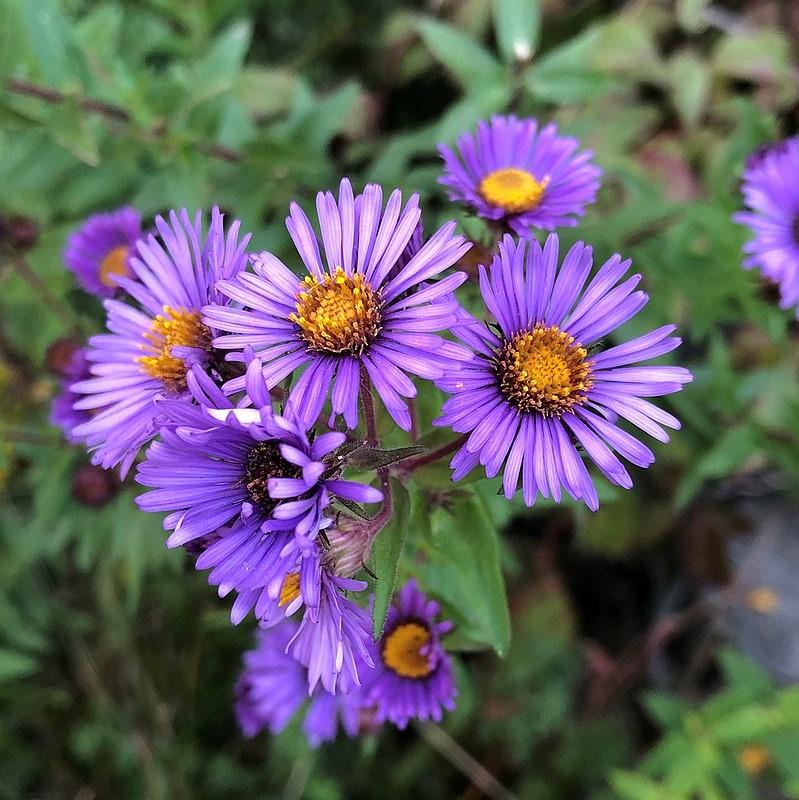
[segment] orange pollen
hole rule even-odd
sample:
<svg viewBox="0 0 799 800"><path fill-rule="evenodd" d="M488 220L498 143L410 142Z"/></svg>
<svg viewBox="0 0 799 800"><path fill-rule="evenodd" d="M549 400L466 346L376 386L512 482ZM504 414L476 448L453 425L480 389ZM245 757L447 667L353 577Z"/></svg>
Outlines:
<svg viewBox="0 0 799 800"><path fill-rule="evenodd" d="M296 572L287 574L282 585L278 606L282 607L291 604L300 594L300 572Z"/></svg>
<svg viewBox="0 0 799 800"><path fill-rule="evenodd" d="M163 315L156 316L149 331L143 334L148 343L142 347L150 351L148 355L142 356L137 359L144 372L154 378L161 380L165 387L172 392L180 392L186 390L186 373L187 367L183 359L172 352L174 347L187 347L211 351L211 336L207 327L201 322L201 312L182 309L175 309L164 305Z"/></svg>
<svg viewBox="0 0 799 800"><path fill-rule="evenodd" d="M289 319L299 327L301 335L311 349L322 353L358 355L374 341L382 327L382 300L379 293L371 287L362 274L347 275L340 266L320 281L310 275L305 278L303 287L296 297L296 313L290 314Z"/></svg>
<svg viewBox="0 0 799 800"><path fill-rule="evenodd" d="M538 324L531 330L523 331L506 342L496 356L495 367L501 390L507 399L524 412L537 412L545 416L558 416L578 405L583 404L587 398L587 391L591 385L591 362L587 360L587 351L569 335L555 326L545 326Z"/></svg>
<svg viewBox="0 0 799 800"><path fill-rule="evenodd" d="M478 191L486 202L502 209L509 214L517 214L532 210L539 205L550 182L550 177L546 176L539 181L527 171L511 167L496 170L485 176L480 183Z"/></svg>
<svg viewBox="0 0 799 800"><path fill-rule="evenodd" d="M119 245L108 252L102 260L100 264L98 277L101 283L106 287L113 288L117 286L116 277L127 277L129 273L127 262L129 247L125 245Z"/></svg>
<svg viewBox="0 0 799 800"><path fill-rule="evenodd" d="M428 657L421 652L430 639L430 631L416 621L399 625L386 637L382 651L383 661L391 669L400 676L410 678L421 678L426 676L432 671Z"/></svg>

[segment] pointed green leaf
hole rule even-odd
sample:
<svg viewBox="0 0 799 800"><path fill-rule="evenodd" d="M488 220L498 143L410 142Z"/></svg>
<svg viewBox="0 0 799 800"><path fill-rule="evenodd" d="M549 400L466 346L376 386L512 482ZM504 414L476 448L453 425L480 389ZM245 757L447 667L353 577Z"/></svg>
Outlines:
<svg viewBox="0 0 799 800"><path fill-rule="evenodd" d="M540 33L541 13L538 0L494 0L494 27L498 46L504 61L509 64L519 61L527 61L536 50Z"/></svg>

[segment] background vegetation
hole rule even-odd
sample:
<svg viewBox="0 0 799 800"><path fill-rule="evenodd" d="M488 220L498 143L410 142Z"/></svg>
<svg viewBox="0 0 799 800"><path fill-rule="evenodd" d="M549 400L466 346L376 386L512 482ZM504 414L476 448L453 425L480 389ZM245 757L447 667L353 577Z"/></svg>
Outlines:
<svg viewBox="0 0 799 800"><path fill-rule="evenodd" d="M304 797L316 800L386 797L505 797L457 749L465 748L516 797L533 800L799 797L799 543L793 499L799 471L799 332L791 314L778 311L773 289L739 266L746 233L732 223L743 160L752 149L797 130L799 8L774 1L444 0L440 2L232 0L0 0L0 544L0 798ZM219 204L253 230L255 246L291 253L282 221L291 198L309 207L316 189L335 186L341 174L422 193L429 228L455 214L478 242L486 234L481 223L448 206L436 180L441 168L434 147L493 112L550 117L593 149L605 173L600 200L569 239L585 238L603 259L617 250L634 259L652 299L630 332L674 321L685 339L679 358L695 371L696 381L667 404L685 423L629 493L603 486L600 513L541 504L530 512L485 493L454 495L442 470L421 470L409 489L414 509L445 499L431 526L411 524L404 563L421 550L429 556L422 580L458 620L460 701L443 728L392 732L309 751L298 730L245 742L235 727L230 699L242 652L251 645L252 623L230 626L227 602L218 600L182 552L166 551L158 518L134 510L134 488L93 469L47 425L56 339L84 337L103 323L98 303L78 290L59 258L67 234L89 213L130 203L149 216L173 207ZM507 585L512 634L508 649L500 578L482 570L498 553ZM439 398L423 398L428 419Z"/></svg>

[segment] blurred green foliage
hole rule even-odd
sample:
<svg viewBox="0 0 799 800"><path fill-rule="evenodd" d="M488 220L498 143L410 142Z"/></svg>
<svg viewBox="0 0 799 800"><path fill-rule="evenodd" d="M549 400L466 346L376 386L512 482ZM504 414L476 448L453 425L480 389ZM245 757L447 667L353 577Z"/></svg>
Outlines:
<svg viewBox="0 0 799 800"><path fill-rule="evenodd" d="M628 327L630 333L676 321L686 342L676 357L695 371L696 382L666 403L685 423L648 473L636 469L634 493L602 486L600 513L543 504L531 513L496 496L494 483L453 487L439 465L418 471L399 496L405 510L372 557L380 572L417 573L459 625L449 644L461 652L459 705L445 727L519 798L748 798L764 783L799 798L796 688L779 689L729 651L720 685L690 676L664 681L674 691L640 696L647 669L634 669L637 637L657 622L677 586L707 579L694 565L711 559L698 526L717 487L735 500L744 482L775 475L768 485L794 487L799 473L796 328L754 273L740 269L744 231L732 223L742 162L759 145L795 130L799 85L790 35L775 3L751 17L745 3L459 0L428 4L338 0L306 6L275 0L0 0L0 378L2 507L0 511L0 797L161 798L250 796L327 798L480 796L474 785L412 731L338 743L313 754L295 727L275 739L242 740L232 720L232 685L252 628L229 626L226 601L219 601L181 553L165 550L158 520L136 512L128 484L101 508L82 506L75 472L87 459L66 446L45 422L55 383L45 369L47 347L58 337L82 337L102 326L101 308L78 291L59 260L66 234L90 213L130 202L148 216L172 207L221 205L254 233L254 246L289 256L283 220L290 199L309 206L316 190L333 186L343 174L421 193L429 229L454 215L474 240L487 240L483 223L448 205L439 187L436 148L489 114L507 111L556 119L564 131L582 138L605 172L600 201L564 240L589 240L600 260L619 250L641 271L652 301ZM624 612L610 619L629 648L598 655L585 621L617 596ZM621 593L615 575L626 568L649 575L643 625L625 621L640 598ZM14 244L13 219L33 219L39 238L30 250ZM752 744L768 753L764 770L746 769L739 753ZM434 416L440 395L427 386L418 403L423 422ZM691 554L677 558L675 544L687 535ZM380 604L390 596L390 580L378 587Z"/></svg>

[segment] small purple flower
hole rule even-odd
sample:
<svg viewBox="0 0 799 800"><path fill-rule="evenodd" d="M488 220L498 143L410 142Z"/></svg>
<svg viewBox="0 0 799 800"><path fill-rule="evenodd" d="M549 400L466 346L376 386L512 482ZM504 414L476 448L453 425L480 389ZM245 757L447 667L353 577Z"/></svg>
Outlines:
<svg viewBox="0 0 799 800"><path fill-rule="evenodd" d="M799 189L794 178L799 172L799 137L793 137L751 155L744 171L742 192L749 211L735 213L734 220L750 228L755 236L744 247L744 268L757 267L766 278L780 287L780 307L785 309L796 306L795 312L799 318Z"/></svg>
<svg viewBox="0 0 799 800"><path fill-rule="evenodd" d="M286 652L287 645L296 632L296 623L288 621L272 629L257 632L256 648L244 654L244 669L237 682L235 710L239 725L245 736L252 737L266 728L275 735L282 731L308 698L307 670ZM340 723L347 736L353 737L358 734L367 715L361 707L362 698L358 692L346 694L332 695L318 686L312 695L303 724L303 729L312 748L335 738Z"/></svg>
<svg viewBox="0 0 799 800"><path fill-rule="evenodd" d="M209 306L205 309L205 322L229 333L216 338L213 346L234 351L250 344L264 363L264 375L270 389L299 368L304 370L291 389L290 402L306 425L315 423L330 392L333 416L341 415L350 429L358 425L358 394L362 373L367 375L395 422L406 431L412 426L405 398L414 397L417 391L408 374L428 379L440 378L452 359L469 357L462 349L436 334L447 328L454 303L439 301L465 280L465 273L455 273L428 286L421 286L452 266L471 246L454 232L455 222L448 223L420 247L418 196L413 195L403 209L400 191L393 191L384 209L380 186L369 185L355 198L349 180L341 180L338 203L331 192L316 195L324 262L317 236L304 212L293 203L286 225L308 274L302 281L270 252L252 257L253 272L220 282L219 290L244 309ZM243 388L242 379L232 379L224 389L231 394Z"/></svg>
<svg viewBox="0 0 799 800"><path fill-rule="evenodd" d="M120 464L123 477L143 445L156 434L159 426L156 398L185 396L187 371L195 364L205 368L213 367L211 341L215 333L204 324L199 310L210 302L225 303L225 299L214 289L217 280L234 277L246 264L245 249L250 235L238 240L240 222L234 222L225 236L222 215L214 208L208 235L203 237L202 215L199 211L192 222L187 212L170 212L169 223L160 217L155 219L160 241L153 235L139 241L136 256L131 259L132 278L119 278L119 284L141 307L111 299L105 301L108 333L92 337L88 354L92 377L72 385L72 390L84 396L75 405L80 411L102 409L75 431L94 453L93 461L107 468Z"/></svg>
<svg viewBox="0 0 799 800"><path fill-rule="evenodd" d="M378 645L379 655L375 671L364 690L364 705L375 705L375 722L390 721L403 730L411 719L440 721L444 710L454 710L457 691L453 678L451 660L441 642L441 637L453 628L450 621L436 621L440 611L438 603L428 599L419 591L414 580L409 580L395 597L389 610L384 633Z"/></svg>
<svg viewBox="0 0 799 800"><path fill-rule="evenodd" d="M90 419L90 413L74 409L74 403L80 397L69 388L73 383L89 377L90 373L85 348L75 348L61 372L61 390L52 401L50 419L51 424L62 429L65 439L71 444L77 444L82 441L81 437L77 436L74 431L79 426Z"/></svg>
<svg viewBox="0 0 799 800"><path fill-rule="evenodd" d="M490 220L504 220L519 236L530 236L533 228L552 230L558 227L575 227L586 205L594 202L600 183L601 170L591 162L591 151L578 151L579 140L569 137L558 136L556 124L551 123L540 129L535 119L519 119L514 116L493 116L490 122L480 121L476 135L464 132L457 141L458 154L445 145L438 145L446 170L438 182L448 187L450 200L464 203L475 209L478 215Z"/></svg>
<svg viewBox="0 0 799 800"><path fill-rule="evenodd" d="M662 426L680 428L679 420L642 398L676 393L693 377L684 367L635 365L669 352L680 344L671 324L607 349L601 340L636 314L649 301L645 292L635 291L640 274L618 283L632 262L614 254L585 286L593 264L591 248L577 242L558 267L558 237L551 233L543 249L537 241L516 241L505 235L489 271L480 268L481 296L498 324L496 332L461 311L452 331L475 349L477 357L449 374L438 386L453 396L443 404L441 417L434 422L470 436L450 463L457 481L481 463L491 478L504 467L504 493L510 499L521 482L524 501L531 506L539 493L560 502L562 488L594 510L599 506L596 490L577 448L581 448L612 483L631 489L632 480L616 453L638 466L647 467L655 461L653 451L616 424L619 416L664 443L669 438Z"/></svg>
<svg viewBox="0 0 799 800"><path fill-rule="evenodd" d="M96 214L89 217L80 228L69 236L63 255L67 268L73 272L80 285L88 292L104 298L113 297L118 287L120 278L132 277L131 260L135 253L135 244L142 235L141 214L131 207L123 207L115 211Z"/></svg>

